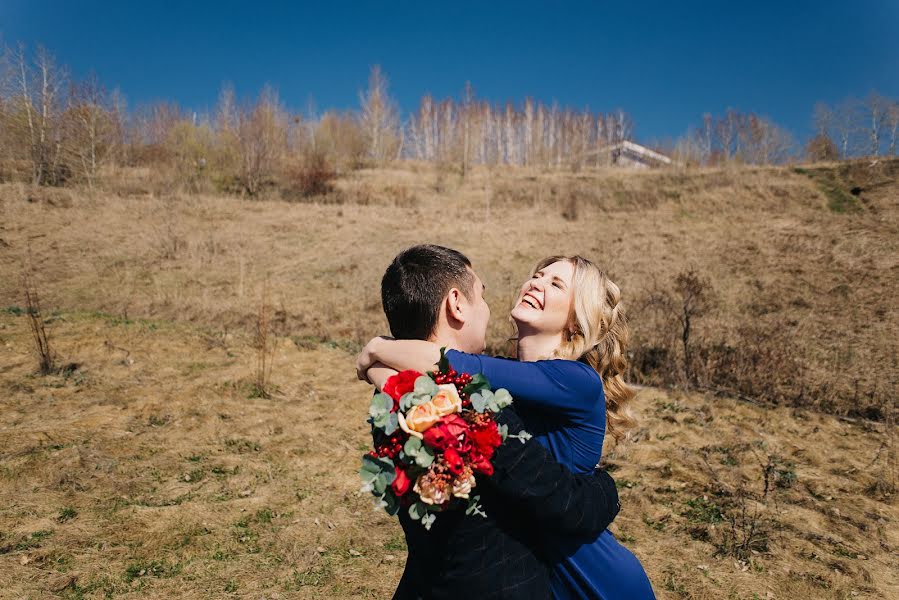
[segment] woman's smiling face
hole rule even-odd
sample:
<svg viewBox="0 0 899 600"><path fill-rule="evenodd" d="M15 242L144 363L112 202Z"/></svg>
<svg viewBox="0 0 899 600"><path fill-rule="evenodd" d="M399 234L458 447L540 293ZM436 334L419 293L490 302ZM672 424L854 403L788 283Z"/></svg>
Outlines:
<svg viewBox="0 0 899 600"><path fill-rule="evenodd" d="M517 301L510 314L518 325L520 334L523 328L539 333L556 333L564 331L569 326L573 294L572 284L574 273L574 265L568 261L557 261L539 270L522 286Z"/></svg>

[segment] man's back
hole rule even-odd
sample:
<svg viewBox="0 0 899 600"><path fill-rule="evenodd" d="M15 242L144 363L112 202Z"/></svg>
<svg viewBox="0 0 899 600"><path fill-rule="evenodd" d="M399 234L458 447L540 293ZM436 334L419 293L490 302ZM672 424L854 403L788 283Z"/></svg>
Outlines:
<svg viewBox="0 0 899 600"><path fill-rule="evenodd" d="M420 522L412 520L405 512L400 512L400 521L405 533L408 549L407 565L394 598L403 600L417 598L432 600L467 598L516 599L544 599L550 596L547 567L533 552L536 540L526 538L527 527L518 513L508 507L498 507L498 494L482 491L481 495L488 516L466 515L461 509L440 514L429 532Z"/></svg>
<svg viewBox="0 0 899 600"><path fill-rule="evenodd" d="M511 438L494 454L494 476L479 478L474 493L480 495L487 517L456 510L440 513L429 532L402 509L399 516L407 539L408 557L405 572L394 597L401 600L413 599L438 600L454 598L543 599L550 597L548 568L540 556L542 533L550 530L576 538L593 539L611 523L619 510L614 482L605 472L586 476L576 476L554 461L545 448L535 441L523 443ZM498 423L507 425L513 435L524 430L520 419L510 408L496 414Z"/></svg>

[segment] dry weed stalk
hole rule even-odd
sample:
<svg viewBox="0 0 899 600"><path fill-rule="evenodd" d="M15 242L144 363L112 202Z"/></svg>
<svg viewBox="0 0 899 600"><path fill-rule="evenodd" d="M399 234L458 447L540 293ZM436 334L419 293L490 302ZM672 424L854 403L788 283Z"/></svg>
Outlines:
<svg viewBox="0 0 899 600"><path fill-rule="evenodd" d="M55 371L55 355L50 345L49 335L41 312L39 294L27 268L23 270L22 282L25 298L26 311L28 315L35 349L39 360L39 370L42 375L46 375Z"/></svg>
<svg viewBox="0 0 899 600"><path fill-rule="evenodd" d="M689 270L677 274L674 280L674 288L678 296L679 312L678 319L681 326L681 340L683 348L683 371L684 383L688 387L695 382L695 376L692 366L692 359L690 343L693 320L703 315L708 310L710 286L708 280L702 278L692 266Z"/></svg>
<svg viewBox="0 0 899 600"><path fill-rule="evenodd" d="M254 397L268 398L271 396L270 381L274 351L271 338L271 315L272 309L269 297L269 286L267 281L263 286L261 299L257 315L254 345L256 352L256 367L252 393Z"/></svg>

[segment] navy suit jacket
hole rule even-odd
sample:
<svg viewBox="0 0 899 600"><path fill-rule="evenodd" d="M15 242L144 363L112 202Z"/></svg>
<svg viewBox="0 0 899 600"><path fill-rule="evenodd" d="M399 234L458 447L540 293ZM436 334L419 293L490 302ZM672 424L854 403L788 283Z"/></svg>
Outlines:
<svg viewBox="0 0 899 600"><path fill-rule="evenodd" d="M610 475L601 469L590 475L576 475L555 461L547 449L533 439L523 443L511 438L493 454L494 473L491 477L478 476L476 491L488 516L466 515L461 509L440 513L429 532L420 522L411 519L404 508L398 514L406 537L408 557L404 573L394 596L394 600L493 599L550 599L549 569L541 540L546 535L565 536L573 542L594 540L613 521L620 509L616 487ZM507 425L512 435L525 430L522 421L510 406L496 415L497 423Z"/></svg>

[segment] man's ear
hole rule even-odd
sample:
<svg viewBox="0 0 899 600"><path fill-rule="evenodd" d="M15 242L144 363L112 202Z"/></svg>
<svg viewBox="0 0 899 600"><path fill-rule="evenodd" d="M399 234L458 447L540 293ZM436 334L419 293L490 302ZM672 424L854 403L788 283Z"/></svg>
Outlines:
<svg viewBox="0 0 899 600"><path fill-rule="evenodd" d="M457 288L452 288L448 294L445 302L445 306L447 321L451 326L458 327L463 326L467 318L466 305L465 301L466 299L462 292Z"/></svg>

